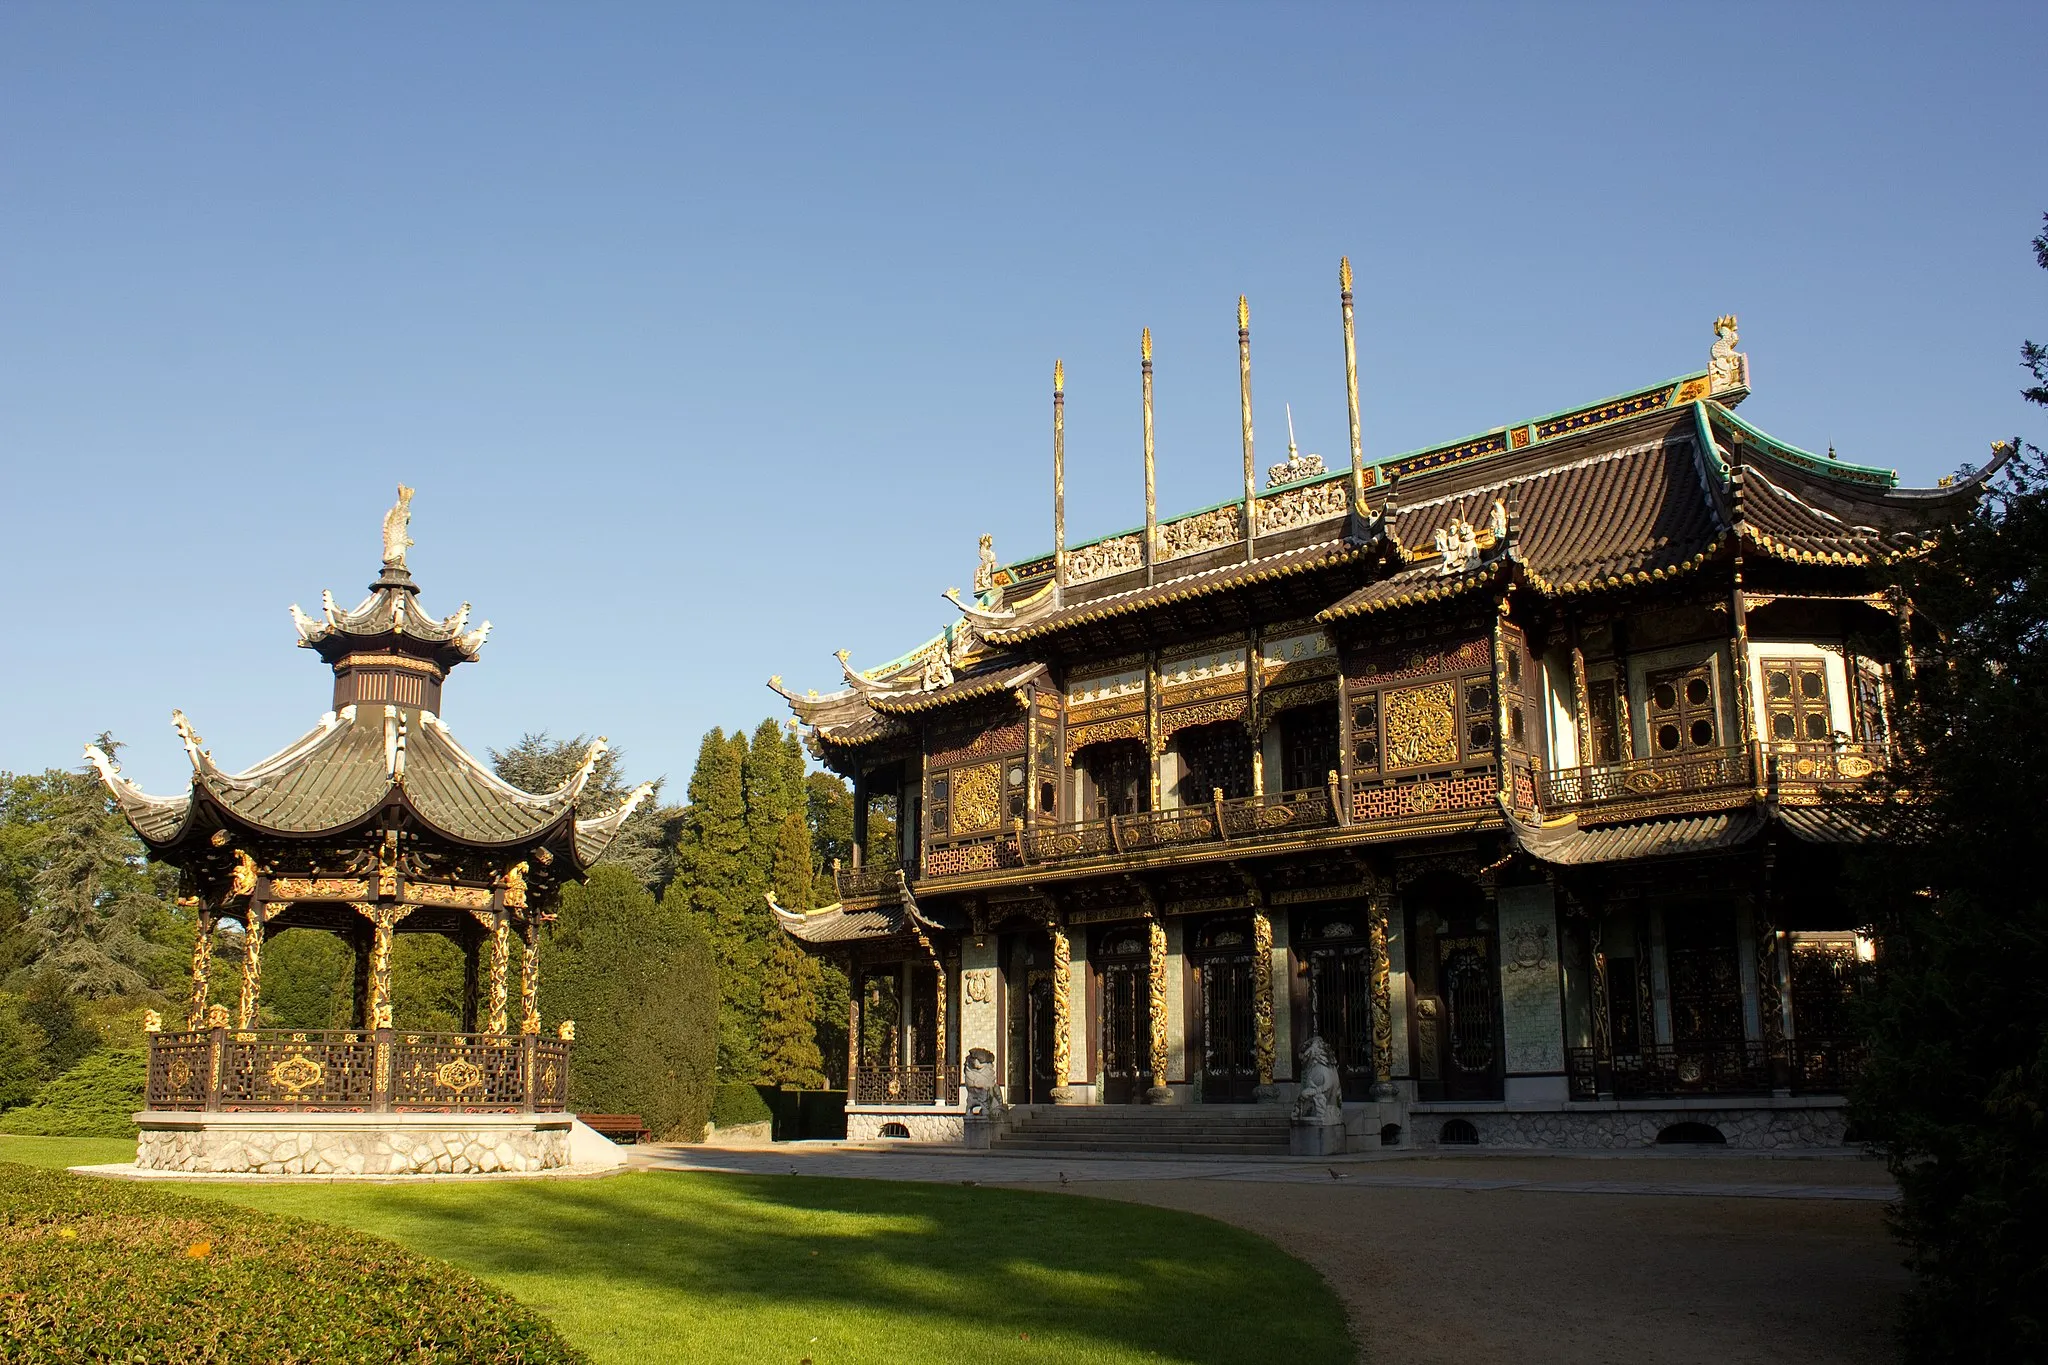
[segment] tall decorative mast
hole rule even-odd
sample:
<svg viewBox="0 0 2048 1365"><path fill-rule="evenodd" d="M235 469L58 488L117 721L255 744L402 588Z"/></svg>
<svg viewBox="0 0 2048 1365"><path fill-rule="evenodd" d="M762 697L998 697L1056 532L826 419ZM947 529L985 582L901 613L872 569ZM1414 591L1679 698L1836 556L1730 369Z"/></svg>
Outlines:
<svg viewBox="0 0 2048 1365"><path fill-rule="evenodd" d="M1362 443L1355 337L1352 269L1347 256L1340 258L1340 292L1345 358L1345 369L1349 425L1351 469L1351 502L1354 513L1362 517L1367 515L1364 494Z"/></svg>
<svg viewBox="0 0 2048 1365"><path fill-rule="evenodd" d="M1256 526L1255 467L1249 348L1248 302L1246 296L1240 295L1237 308L1241 398L1241 424L1244 488L1244 526L1247 562L1255 557L1254 545Z"/></svg>
<svg viewBox="0 0 2048 1365"><path fill-rule="evenodd" d="M1054 500L1054 606L1061 605L1066 568L1064 509L1064 381L1063 360L1056 359L1054 371L1053 414Z"/></svg>
<svg viewBox="0 0 2048 1365"><path fill-rule="evenodd" d="M1143 418L1143 442L1145 509L1144 559L1147 586L1153 583L1156 537L1156 520L1152 343L1149 327L1145 327L1141 339L1141 375Z"/></svg>

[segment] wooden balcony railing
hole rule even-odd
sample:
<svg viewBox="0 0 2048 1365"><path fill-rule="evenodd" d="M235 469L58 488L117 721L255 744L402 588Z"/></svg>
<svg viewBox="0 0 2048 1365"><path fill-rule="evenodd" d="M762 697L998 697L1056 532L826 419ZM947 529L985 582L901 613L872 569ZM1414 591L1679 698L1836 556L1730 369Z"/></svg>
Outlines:
<svg viewBox="0 0 2048 1365"><path fill-rule="evenodd" d="M536 1035L420 1034L387 1030L248 1030L215 1028L150 1034L145 1104L157 1110L520 1112L559 1112L566 1107L570 1042Z"/></svg>
<svg viewBox="0 0 2048 1365"><path fill-rule="evenodd" d="M1025 860L1030 863L1054 863L1204 845L1254 843L1308 830L1335 827L1339 822L1331 785L1296 791L1232 799L1025 830Z"/></svg>
<svg viewBox="0 0 2048 1365"><path fill-rule="evenodd" d="M1870 785L1884 772L1885 758L1881 745L1847 742L1775 742L1764 746L1766 780L1773 794L1786 801L1819 800L1825 795L1851 794Z"/></svg>
<svg viewBox="0 0 2048 1365"><path fill-rule="evenodd" d="M898 891L900 887L900 870L893 862L848 869L835 864L833 871L836 894L841 901L882 896Z"/></svg>
<svg viewBox="0 0 2048 1365"><path fill-rule="evenodd" d="M1614 764L1553 769L1540 775L1538 797L1542 808L1554 809L1653 799L1662 796L1755 786L1753 755L1746 745L1650 757Z"/></svg>
<svg viewBox="0 0 2048 1365"><path fill-rule="evenodd" d="M957 1073L954 1068L929 1066L915 1067L862 1065L855 1068L852 1078L850 1101L857 1104L946 1105L954 1104L957 1088Z"/></svg>

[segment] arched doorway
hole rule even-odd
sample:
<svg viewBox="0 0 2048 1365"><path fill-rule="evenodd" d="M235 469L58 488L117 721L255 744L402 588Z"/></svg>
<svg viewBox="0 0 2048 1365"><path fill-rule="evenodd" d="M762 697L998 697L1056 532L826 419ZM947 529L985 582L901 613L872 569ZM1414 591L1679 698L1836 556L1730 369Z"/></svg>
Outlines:
<svg viewBox="0 0 2048 1365"><path fill-rule="evenodd" d="M1490 905L1480 888L1469 880L1449 874L1433 874L1410 885L1402 892L1413 984L1411 1034L1419 1096L1423 1100L1496 1100L1502 1098L1502 1025L1499 995L1497 929Z"/></svg>
<svg viewBox="0 0 2048 1365"><path fill-rule="evenodd" d="M1239 916L1208 921L1197 928L1188 955L1196 980L1199 1011L1202 1100L1212 1103L1250 1103L1258 1082L1254 1001L1257 971L1250 922Z"/></svg>
<svg viewBox="0 0 2048 1365"><path fill-rule="evenodd" d="M1097 940L1095 956L1103 1103L1139 1103L1152 1083L1150 1051L1151 1011L1149 980L1149 937L1144 927L1122 927L1104 931Z"/></svg>

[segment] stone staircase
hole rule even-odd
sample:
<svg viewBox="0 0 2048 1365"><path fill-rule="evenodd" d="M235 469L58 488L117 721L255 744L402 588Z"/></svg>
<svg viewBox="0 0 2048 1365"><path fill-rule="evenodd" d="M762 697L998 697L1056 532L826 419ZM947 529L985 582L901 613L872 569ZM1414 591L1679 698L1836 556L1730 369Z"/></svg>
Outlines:
<svg viewBox="0 0 2048 1365"><path fill-rule="evenodd" d="M1036 1105L1010 1110L991 1142L992 1152L1033 1155L1127 1153L1229 1156L1286 1156L1289 1152L1289 1110L1279 1105L1101 1105L1067 1106Z"/></svg>

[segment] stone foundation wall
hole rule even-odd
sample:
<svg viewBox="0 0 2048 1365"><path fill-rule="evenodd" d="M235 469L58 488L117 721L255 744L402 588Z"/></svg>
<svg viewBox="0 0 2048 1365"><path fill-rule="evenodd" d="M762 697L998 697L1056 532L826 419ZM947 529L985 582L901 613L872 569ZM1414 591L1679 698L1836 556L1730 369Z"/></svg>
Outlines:
<svg viewBox="0 0 2048 1365"><path fill-rule="evenodd" d="M1414 1113L1406 1142L1419 1147L1437 1147L1444 1123L1457 1118L1472 1124L1481 1146L1554 1149L1625 1149L1655 1147L1659 1132L1678 1123L1707 1124L1719 1130L1731 1149L1783 1150L1844 1146L1845 1110L1838 1106L1818 1107L1479 1112L1445 1111Z"/></svg>
<svg viewBox="0 0 2048 1365"><path fill-rule="evenodd" d="M570 1136L566 1118L541 1127L535 1123L478 1125L395 1123L387 1127L294 1124L281 1114L267 1124L184 1122L159 1127L143 1121L135 1165L143 1169L193 1173L293 1174L355 1176L529 1172L562 1168L570 1165Z"/></svg>
<svg viewBox="0 0 2048 1365"><path fill-rule="evenodd" d="M847 1114L847 1137L849 1141L902 1141L921 1144L961 1145L965 1137L965 1118L963 1113L915 1109L891 1112L851 1111ZM884 1138L882 1128L891 1123L902 1124L909 1136Z"/></svg>

